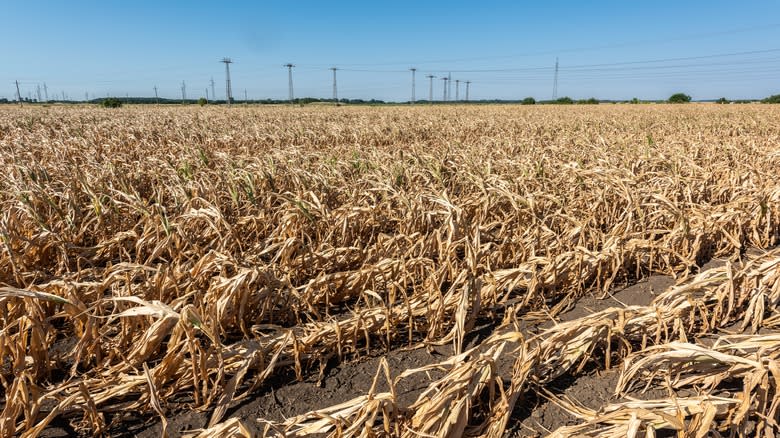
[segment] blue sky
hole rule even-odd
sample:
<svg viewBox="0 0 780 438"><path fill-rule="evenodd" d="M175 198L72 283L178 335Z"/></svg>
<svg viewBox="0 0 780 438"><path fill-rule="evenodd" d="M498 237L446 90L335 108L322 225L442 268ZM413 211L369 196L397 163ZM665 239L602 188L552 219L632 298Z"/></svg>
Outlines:
<svg viewBox="0 0 780 438"><path fill-rule="evenodd" d="M152 96L156 84L162 97L180 98L182 81L186 82L188 98L204 96L213 76L219 98L224 98L224 65L218 61L227 55L235 61L231 68L234 98L243 99L245 88L250 98L287 98L287 72L283 64L294 63L295 96L331 97L332 66L338 67L339 97L405 101L411 96L411 67L417 67L417 99L429 97L428 74L472 81L470 99L534 97L547 100L552 93L555 57L560 58L558 96L662 99L679 90L696 98L755 98L780 93L780 2L776 1L546 1L421 2L407 1L235 1L223 3L212 1L3 1L3 17L0 36L6 43L0 68L0 97L15 98L14 80L20 80L23 98L45 82L51 95L65 93L72 99L110 95ZM443 82L436 78L433 98L442 99Z"/></svg>

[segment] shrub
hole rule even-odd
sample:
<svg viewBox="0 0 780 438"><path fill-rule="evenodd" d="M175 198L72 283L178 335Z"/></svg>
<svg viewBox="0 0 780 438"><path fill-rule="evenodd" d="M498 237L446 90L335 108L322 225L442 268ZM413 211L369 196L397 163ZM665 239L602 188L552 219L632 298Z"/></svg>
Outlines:
<svg viewBox="0 0 780 438"><path fill-rule="evenodd" d="M687 95L683 93L676 93L671 96L668 100L669 103L689 103L691 100L691 96Z"/></svg>
<svg viewBox="0 0 780 438"><path fill-rule="evenodd" d="M552 102L555 104L572 104L575 102L569 97L562 97Z"/></svg>
<svg viewBox="0 0 780 438"><path fill-rule="evenodd" d="M726 104L730 103L730 101L724 97L721 97L714 102L717 104Z"/></svg>
<svg viewBox="0 0 780 438"><path fill-rule="evenodd" d="M200 98L199 98L197 102L199 106L204 106L208 103L206 99L202 97Z"/></svg>
<svg viewBox="0 0 780 438"><path fill-rule="evenodd" d="M773 103L775 104L780 103L780 94L776 95L773 95L769 97L762 100L763 103Z"/></svg>
<svg viewBox="0 0 780 438"><path fill-rule="evenodd" d="M593 98L579 100L578 99L577 104L599 104L599 102L597 99L592 97Z"/></svg>
<svg viewBox="0 0 780 438"><path fill-rule="evenodd" d="M640 104L641 102L638 98L634 97L628 102L631 104Z"/></svg>
<svg viewBox="0 0 780 438"><path fill-rule="evenodd" d="M525 97L521 102L522 105L534 105L536 102L536 100L532 97Z"/></svg>

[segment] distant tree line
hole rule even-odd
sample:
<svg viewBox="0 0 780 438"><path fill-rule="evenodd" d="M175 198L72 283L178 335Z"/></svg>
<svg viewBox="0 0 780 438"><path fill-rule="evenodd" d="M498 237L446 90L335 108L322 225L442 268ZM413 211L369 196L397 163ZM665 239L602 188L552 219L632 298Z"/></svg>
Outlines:
<svg viewBox="0 0 780 438"><path fill-rule="evenodd" d="M623 103L639 104L644 103L687 103L692 102L692 97L684 93L675 93L666 100L641 100L635 97L629 100L600 100L593 97L586 99L576 100L566 96L553 100L544 100L538 101L532 97L528 97L521 99L488 99L464 101L440 101L416 100L415 104L450 104L454 103L465 104L520 104L524 105L547 104L567 105L576 104ZM86 102L109 107L116 107L125 104L148 104L175 105L187 104L210 105L224 105L226 100L207 100L202 97L195 99L175 99L147 97L108 97L92 99ZM294 99L292 103L296 105L304 105L316 103L324 103L354 105L408 104L410 102L388 102L376 99L333 99L306 97ZM232 104L291 104L288 99L259 99L246 101L231 99ZM85 101L66 101L53 99L47 102L38 102L37 99L22 98L22 103L38 104L57 103L79 104ZM755 100L732 100L722 97L718 99L705 101L719 104L759 102ZM759 101L763 103L775 104L780 103L780 94L776 94ZM0 98L0 104L18 104L17 99Z"/></svg>

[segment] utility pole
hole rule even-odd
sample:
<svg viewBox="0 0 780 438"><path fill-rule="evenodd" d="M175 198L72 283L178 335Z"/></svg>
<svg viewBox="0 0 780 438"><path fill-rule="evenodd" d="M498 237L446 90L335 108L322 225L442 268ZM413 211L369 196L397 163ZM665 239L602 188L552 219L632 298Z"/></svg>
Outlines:
<svg viewBox="0 0 780 438"><path fill-rule="evenodd" d="M182 104L185 104L186 102L186 85L184 81L182 81L181 89L182 93Z"/></svg>
<svg viewBox="0 0 780 438"><path fill-rule="evenodd" d="M18 80L15 81L17 94L17 99L20 105L22 105L22 100L19 88L19 84Z"/></svg>
<svg viewBox="0 0 780 438"><path fill-rule="evenodd" d="M332 91L333 99L335 104L338 104L337 82L337 73L336 73L338 69L335 67L331 67L330 70L332 70L333 74L332 87Z"/></svg>
<svg viewBox="0 0 780 438"><path fill-rule="evenodd" d="M415 79L416 71L417 69L413 67L414 68L409 68L412 73L412 81L411 100L411 104L415 104L415 88L416 90Z"/></svg>
<svg viewBox="0 0 780 438"><path fill-rule="evenodd" d="M559 69L558 58L556 57L554 76L553 92L552 96L552 100L556 100L557 99L558 87L558 73Z"/></svg>
<svg viewBox="0 0 780 438"><path fill-rule="evenodd" d="M460 80L456 80L456 89L455 100L456 102L459 101L459 86Z"/></svg>
<svg viewBox="0 0 780 438"><path fill-rule="evenodd" d="M159 104L158 92L158 88L156 85L153 87L155 95L155 100L156 104Z"/></svg>
<svg viewBox="0 0 780 438"><path fill-rule="evenodd" d="M443 81L443 101L446 102L447 100L447 93L448 77L443 77L441 78Z"/></svg>
<svg viewBox="0 0 780 438"><path fill-rule="evenodd" d="M294 98L294 92L293 85L292 68L295 66L289 62L288 64L283 65L288 68L288 78L289 100L292 105Z"/></svg>
<svg viewBox="0 0 780 438"><path fill-rule="evenodd" d="M216 101L215 86L214 80L212 76L210 80L211 90L211 98Z"/></svg>
<svg viewBox="0 0 780 438"><path fill-rule="evenodd" d="M231 58L226 57L221 60L225 65L226 69L226 94L227 106L231 105L232 96L232 92L229 66L232 62Z"/></svg>
<svg viewBox="0 0 780 438"><path fill-rule="evenodd" d="M433 79L437 78L433 75L427 75L426 78L428 78L430 82L429 87L429 103L432 104L433 102Z"/></svg>
<svg viewBox="0 0 780 438"><path fill-rule="evenodd" d="M45 101L48 102L48 91L46 83L44 81L44 93Z"/></svg>
<svg viewBox="0 0 780 438"><path fill-rule="evenodd" d="M471 81L465 81L466 85L466 89L465 100L467 103L469 100L469 88Z"/></svg>

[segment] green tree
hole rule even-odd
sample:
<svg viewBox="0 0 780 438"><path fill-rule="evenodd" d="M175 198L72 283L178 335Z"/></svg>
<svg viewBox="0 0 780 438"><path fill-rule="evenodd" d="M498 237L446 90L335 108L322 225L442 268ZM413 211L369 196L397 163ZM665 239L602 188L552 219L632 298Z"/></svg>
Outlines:
<svg viewBox="0 0 780 438"><path fill-rule="evenodd" d="M100 102L100 106L104 108L118 108L122 106L122 102L119 99L111 97L111 98L102 99Z"/></svg>
<svg viewBox="0 0 780 438"><path fill-rule="evenodd" d="M532 97L525 97L521 102L522 105L534 105L536 102L536 100Z"/></svg>
<svg viewBox="0 0 780 438"><path fill-rule="evenodd" d="M558 98L558 99L552 102L555 104L572 104L575 102L569 97L565 96L565 97Z"/></svg>
<svg viewBox="0 0 780 438"><path fill-rule="evenodd" d="M773 95L769 97L762 100L763 103L773 103L775 104L780 103L780 94L776 95Z"/></svg>
<svg viewBox="0 0 780 438"><path fill-rule="evenodd" d="M204 106L208 103L206 99L204 97L200 97L197 102L199 106Z"/></svg>
<svg viewBox="0 0 780 438"><path fill-rule="evenodd" d="M715 101L715 103L720 104L726 104L730 103L730 101L724 97L721 97Z"/></svg>
<svg viewBox="0 0 780 438"><path fill-rule="evenodd" d="M676 93L671 96L668 100L669 103L687 103L691 102L691 96L687 95L683 93Z"/></svg>

